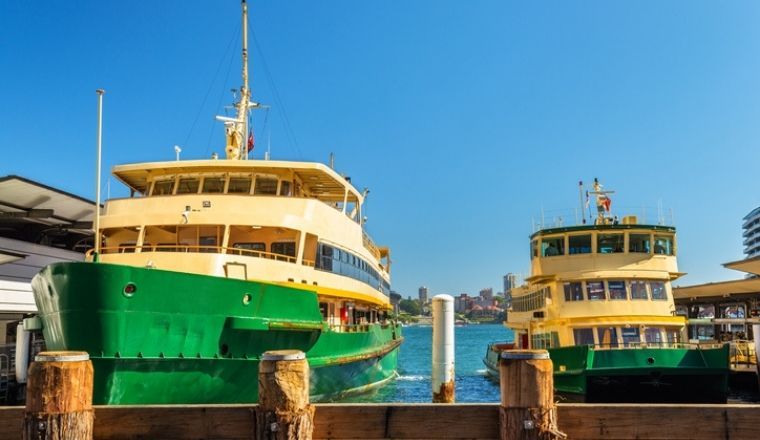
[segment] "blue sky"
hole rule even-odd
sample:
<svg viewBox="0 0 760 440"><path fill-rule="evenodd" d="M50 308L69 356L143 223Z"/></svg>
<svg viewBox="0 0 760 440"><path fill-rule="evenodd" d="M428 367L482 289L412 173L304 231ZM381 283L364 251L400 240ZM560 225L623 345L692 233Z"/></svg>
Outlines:
<svg viewBox="0 0 760 440"><path fill-rule="evenodd" d="M672 208L679 232L680 270L690 273L676 283L684 285L742 276L719 265L742 257L741 218L760 203L756 172L760 157L760 3L681 1L658 2L558 1L534 2L417 0L412 2L298 1L251 2L251 25L260 49L251 41L254 98L273 107L256 115L258 158L271 137L272 158L326 161L330 152L336 154L336 167L359 187L372 189L366 208L368 229L378 243L390 245L394 256L393 285L401 294L415 296L418 285L427 285L433 293L475 293L484 286L501 290L501 276L507 272L527 273L531 222L578 206L577 181L597 178L614 191L613 210L620 214L645 208L653 220L660 204L668 214ZM222 126L212 120L231 99L228 89L239 86L239 4L235 1L164 1L0 2L0 175L17 174L94 199L96 88L105 88L104 164L173 159L173 145L182 145L182 158L204 158L223 150ZM124 194L112 181L111 195Z"/></svg>

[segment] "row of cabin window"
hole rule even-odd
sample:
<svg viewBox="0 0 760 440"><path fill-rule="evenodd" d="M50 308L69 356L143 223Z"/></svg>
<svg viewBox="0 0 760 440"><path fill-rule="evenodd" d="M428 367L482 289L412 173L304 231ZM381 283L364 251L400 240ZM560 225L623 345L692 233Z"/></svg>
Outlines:
<svg viewBox="0 0 760 440"><path fill-rule="evenodd" d="M546 257L592 253L592 235L596 236L596 253L602 254L621 253L625 252L650 254L652 250L651 243L654 239L654 253L660 255L676 255L672 235L655 235L644 233L598 233L596 234L583 234L554 237L541 237L541 241L537 240L531 240L531 258ZM626 247L626 235L628 247Z"/></svg>
<svg viewBox="0 0 760 440"><path fill-rule="evenodd" d="M272 242L270 245L270 253L275 254L293 257L294 259L296 256L296 243L293 241L287 241L283 242ZM232 248L258 252L267 252L266 243L262 242L247 242L245 243L233 243Z"/></svg>
<svg viewBox="0 0 760 440"><path fill-rule="evenodd" d="M390 286L388 282L381 278L379 272L362 258L350 252L322 243L318 245L318 252L315 267L318 269L346 276L366 283L374 288L382 291L385 295L389 295L390 290Z"/></svg>
<svg viewBox="0 0 760 440"><path fill-rule="evenodd" d="M141 252L175 252L182 251L184 246L197 246L198 252L217 252L218 242L217 237L213 236L200 236L197 244L181 242L177 243L158 243L154 246L152 243L144 242L141 248ZM292 242L273 242L270 246L270 253L296 258L296 243ZM267 252L266 243L262 242L254 242L252 243L236 243L232 244L232 249L238 249L261 252ZM122 253L134 253L136 250L136 241L118 243Z"/></svg>
<svg viewBox="0 0 760 440"><path fill-rule="evenodd" d="M599 326L601 327L581 328L577 328L573 329L574 341L575 345L595 345L604 348L612 348L634 346L644 343L652 345L657 345L676 344L680 342L680 331L676 328L654 327L643 327L643 333L641 328L637 326L627 327L617 327ZM595 329L597 340L594 339Z"/></svg>
<svg viewBox="0 0 760 440"><path fill-rule="evenodd" d="M511 305L511 311L516 312L525 312L544 308L546 303L546 298L550 297L550 289L546 287L531 293L513 298Z"/></svg>
<svg viewBox="0 0 760 440"><path fill-rule="evenodd" d="M602 300L643 300L647 300L651 297L652 300L667 300L668 297L665 283L661 281L649 280L599 280L601 281L569 282L564 283L564 293L565 301ZM585 290L586 295L584 295L584 286Z"/></svg>
<svg viewBox="0 0 760 440"><path fill-rule="evenodd" d="M154 180L151 191L150 196L155 196L179 194L219 194L223 193L234 194L251 194L251 188L253 184L253 195L271 195L292 196L292 181L282 180L272 176L256 175L254 180L249 176L232 176L228 178L224 176L181 176Z"/></svg>

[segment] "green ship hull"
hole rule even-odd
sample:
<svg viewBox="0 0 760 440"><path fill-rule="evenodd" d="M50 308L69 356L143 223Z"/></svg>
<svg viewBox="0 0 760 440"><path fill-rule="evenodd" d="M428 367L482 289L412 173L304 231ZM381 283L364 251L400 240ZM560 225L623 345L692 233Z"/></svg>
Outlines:
<svg viewBox="0 0 760 440"><path fill-rule="evenodd" d="M648 348L644 347L612 349L595 349L589 346L574 346L548 349L554 368L554 390L573 400L588 402L711 403L725 403L728 395L729 359L729 347L724 345L716 348L674 348L668 347ZM484 360L490 375L498 378L498 350L491 344Z"/></svg>
<svg viewBox="0 0 760 440"><path fill-rule="evenodd" d="M379 385L395 377L398 349L402 339L399 326L394 323L361 325L335 331L323 322L316 291L274 284L103 263L58 263L46 267L32 282L47 348L53 350L81 350L89 353L95 369L94 404L252 403L257 401L258 365L261 354L267 350L296 349L306 352L310 367L310 394L316 400L329 400Z"/></svg>

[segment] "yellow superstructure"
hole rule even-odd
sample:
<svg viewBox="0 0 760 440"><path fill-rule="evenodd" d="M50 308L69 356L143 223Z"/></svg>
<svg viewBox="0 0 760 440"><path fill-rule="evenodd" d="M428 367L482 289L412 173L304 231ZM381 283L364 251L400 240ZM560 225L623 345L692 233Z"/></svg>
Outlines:
<svg viewBox="0 0 760 440"><path fill-rule="evenodd" d="M374 322L390 308L390 257L388 249L376 246L364 230L362 211L364 196L345 178L327 166L319 163L258 160L191 160L116 166L112 173L132 190L132 197L109 200L100 221L103 246L98 259L103 262L276 283L318 292L327 323L335 325Z"/></svg>
<svg viewBox="0 0 760 440"><path fill-rule="evenodd" d="M683 275L677 268L675 227L636 224L634 218L628 217L623 225L608 220L600 224L542 229L531 236L531 273L524 285L512 291L512 306L508 313L507 325L515 331L517 344L522 347L549 348L577 345L592 345L604 348L646 345L659 345L678 344L681 340L686 319L676 315L671 286L671 281Z"/></svg>

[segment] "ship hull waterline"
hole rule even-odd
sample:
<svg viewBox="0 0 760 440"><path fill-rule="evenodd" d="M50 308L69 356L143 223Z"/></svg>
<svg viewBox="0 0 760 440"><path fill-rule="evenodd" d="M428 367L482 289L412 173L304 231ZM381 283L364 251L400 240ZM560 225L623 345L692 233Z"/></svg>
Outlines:
<svg viewBox="0 0 760 440"><path fill-rule="evenodd" d="M569 401L593 403L725 403L728 395L728 347L706 348L627 348L595 350L586 345L547 349L553 362L555 391ZM498 350L490 344L484 361L489 375L498 381Z"/></svg>
<svg viewBox="0 0 760 440"><path fill-rule="evenodd" d="M315 289L277 284L103 263L59 263L45 267L32 282L47 348L53 350L82 350L89 353L95 370L94 404L252 403L257 401L259 357L267 350L296 349L306 352L310 367L310 393L315 400L332 400L381 385L395 377L399 345L403 340L400 327L394 323L376 323L335 331L324 323Z"/></svg>

